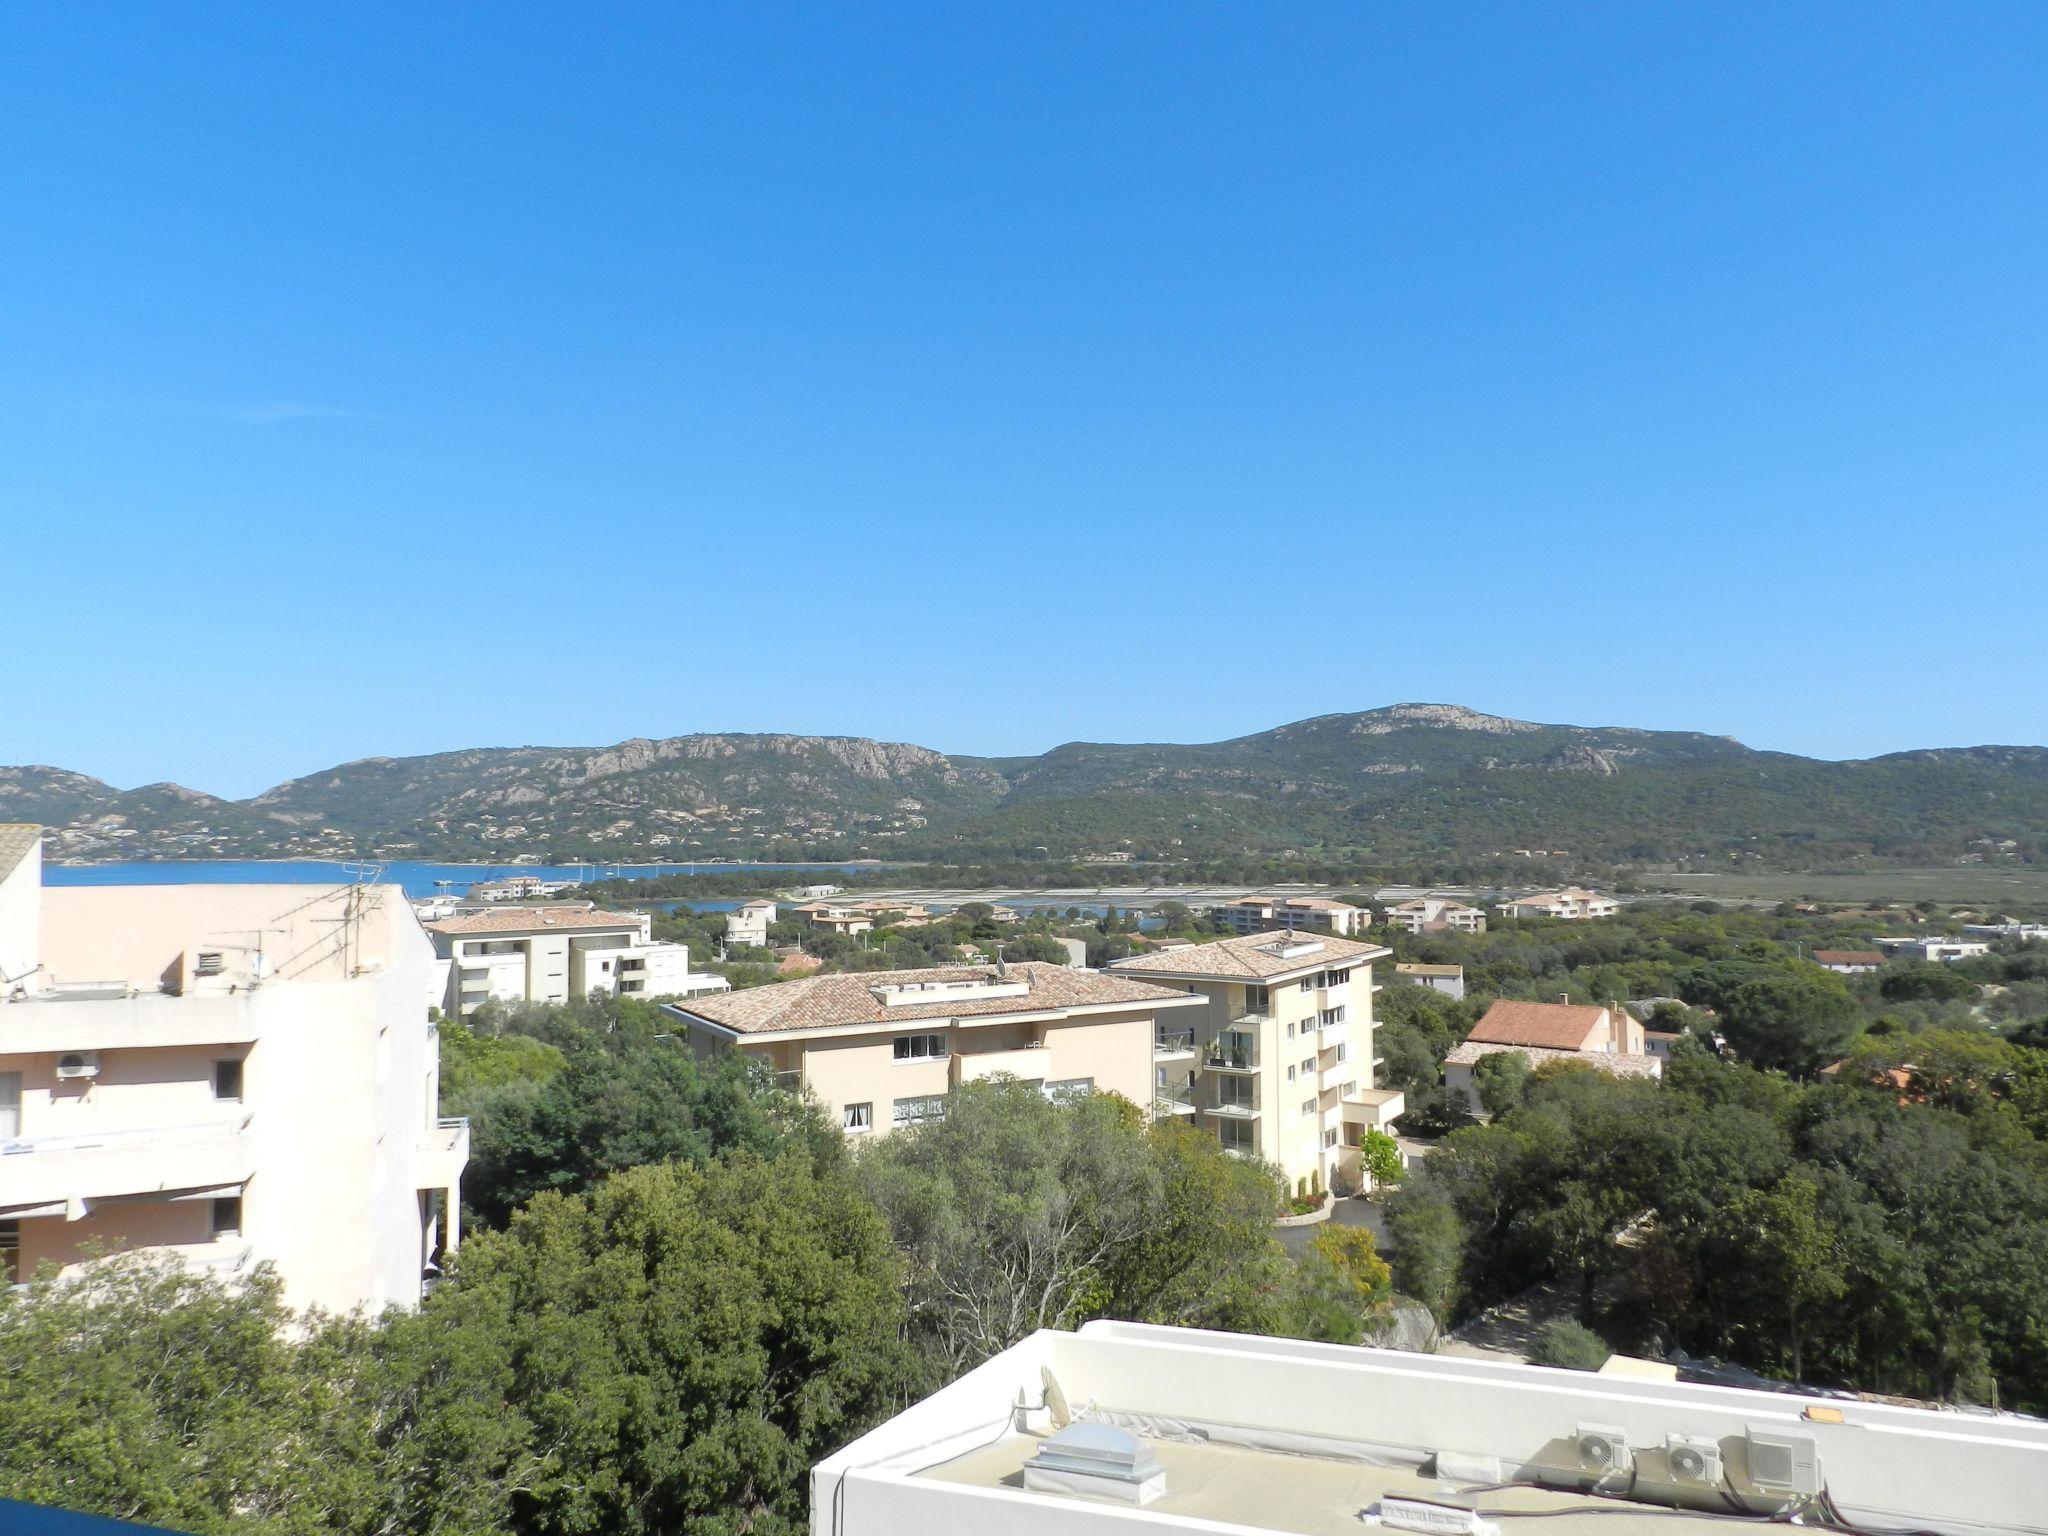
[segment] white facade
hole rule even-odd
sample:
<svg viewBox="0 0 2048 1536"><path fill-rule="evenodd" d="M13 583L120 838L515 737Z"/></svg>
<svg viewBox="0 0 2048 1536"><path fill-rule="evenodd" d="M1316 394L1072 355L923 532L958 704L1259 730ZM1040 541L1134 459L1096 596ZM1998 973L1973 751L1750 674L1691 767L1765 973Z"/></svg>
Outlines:
<svg viewBox="0 0 2048 1536"><path fill-rule="evenodd" d="M1414 934L1442 931L1481 933L1486 931L1486 915L1480 908L1439 897L1424 897L1393 904L1385 910L1384 922Z"/></svg>
<svg viewBox="0 0 2048 1536"><path fill-rule="evenodd" d="M811 1473L812 1536L1153 1536L1167 1532L1335 1536L1390 1527L1365 1523L1400 1497L1480 1509L1490 1532L1540 1528L1548 1536L1728 1536L1734 1512L1785 1521L1821 1489L1854 1529L1966 1536L2039 1536L2048 1477L2048 1423L2012 1416L1976 1415L1631 1376L1115 1322L1090 1322L1077 1332L1037 1331L820 1462ZM1109 1452L1121 1440L1156 1477L1144 1491L1109 1478L1044 1476L1049 1441L1070 1413ZM1705 1450L1714 1464L1688 1470L1679 1453ZM1589 1432L1610 1449L1604 1460L1583 1452Z"/></svg>
<svg viewBox="0 0 2048 1536"><path fill-rule="evenodd" d="M0 1258L20 1278L47 1262L71 1271L102 1250L144 1249L230 1275L273 1263L289 1305L342 1311L417 1304L424 1266L458 1238L459 1179L469 1151L467 1125L438 1118L438 1042L426 1009L434 953L398 887L182 886L40 888L40 857L33 851L6 875L0 898L0 949L12 980L0 1005ZM23 890L38 891L31 922Z"/></svg>
<svg viewBox="0 0 2048 1536"><path fill-rule="evenodd" d="M1457 965L1404 964L1396 964L1395 971L1397 976L1456 1000L1462 1000L1465 995L1464 967Z"/></svg>
<svg viewBox="0 0 2048 1536"><path fill-rule="evenodd" d="M1949 938L1883 937L1872 940L1879 948L1896 957L1906 957L1932 963L1948 963L1989 954L1990 946L1987 941Z"/></svg>
<svg viewBox="0 0 2048 1536"><path fill-rule="evenodd" d="M1211 909L1211 915L1240 936L1280 928L1321 930L1349 937L1370 925L1370 912L1347 903L1317 897L1281 895L1249 895Z"/></svg>
<svg viewBox="0 0 2048 1536"><path fill-rule="evenodd" d="M687 946L651 940L651 917L645 912L609 913L588 907L510 908L458 916L429 925L436 952L448 965L441 1006L450 1016L467 1016L488 1002L562 1003L599 994L658 996L696 995L729 988L724 977L690 972Z"/></svg>
<svg viewBox="0 0 2048 1536"><path fill-rule="evenodd" d="M768 928L777 918L778 908L775 902L762 900L748 902L727 914L726 940L728 947L743 946L766 948L769 943Z"/></svg>

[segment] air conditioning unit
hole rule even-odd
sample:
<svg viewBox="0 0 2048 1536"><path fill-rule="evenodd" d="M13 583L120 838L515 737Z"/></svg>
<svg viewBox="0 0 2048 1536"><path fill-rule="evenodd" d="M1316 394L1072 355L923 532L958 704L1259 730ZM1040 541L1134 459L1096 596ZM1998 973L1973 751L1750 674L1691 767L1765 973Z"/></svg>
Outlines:
<svg viewBox="0 0 2048 1536"><path fill-rule="evenodd" d="M1706 1487L1718 1487L1722 1480L1721 1450L1717 1441L1704 1437L1682 1434L1669 1434L1665 1442L1666 1467L1669 1480L1676 1483Z"/></svg>
<svg viewBox="0 0 2048 1536"><path fill-rule="evenodd" d="M1581 1467L1598 1477L1631 1471L1633 1465L1633 1455L1630 1449L1626 1429L1610 1426L1579 1424L1575 1430L1576 1447Z"/></svg>
<svg viewBox="0 0 2048 1536"><path fill-rule="evenodd" d="M58 1060L55 1075L60 1080L92 1079L100 1075L99 1052L82 1052L62 1055Z"/></svg>
<svg viewBox="0 0 2048 1536"><path fill-rule="evenodd" d="M1748 1481L1758 1493L1812 1497L1820 1492L1822 1485L1816 1440L1811 1436L1752 1428L1747 1431L1746 1440Z"/></svg>

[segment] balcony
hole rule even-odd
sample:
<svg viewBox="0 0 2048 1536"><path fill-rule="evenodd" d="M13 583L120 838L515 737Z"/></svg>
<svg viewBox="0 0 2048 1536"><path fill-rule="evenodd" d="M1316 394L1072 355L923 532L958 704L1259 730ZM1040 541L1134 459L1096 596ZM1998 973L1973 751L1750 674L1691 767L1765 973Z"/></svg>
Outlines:
<svg viewBox="0 0 2048 1536"><path fill-rule="evenodd" d="M422 1132L419 1139L415 1187L425 1189L451 1189L457 1186L470 1154L470 1123L467 1117L446 1117Z"/></svg>
<svg viewBox="0 0 2048 1536"><path fill-rule="evenodd" d="M1008 1075L1022 1080L1043 1082L1052 1076L1052 1052L1043 1046L1001 1050L990 1050L968 1053L956 1053L952 1059L952 1082L956 1084L980 1080L997 1075Z"/></svg>
<svg viewBox="0 0 2048 1536"><path fill-rule="evenodd" d="M71 1204L117 1196L157 1194L238 1186L254 1171L246 1134L250 1118L246 1113L230 1120L181 1126L149 1127L0 1141L0 1210L21 1216L30 1207L55 1208L34 1214L50 1214Z"/></svg>
<svg viewBox="0 0 2048 1536"><path fill-rule="evenodd" d="M1274 1017L1269 1007L1246 1010L1234 1016L1231 1020L1232 1027L1241 1027L1256 1028L1272 1022Z"/></svg>
<svg viewBox="0 0 2048 1536"><path fill-rule="evenodd" d="M1235 1073L1255 1073L1260 1069L1256 1035L1227 1033L1217 1037L1209 1046L1202 1061L1206 1070Z"/></svg>
<svg viewBox="0 0 2048 1536"><path fill-rule="evenodd" d="M1170 1081L1162 1073L1162 1080L1156 1084L1153 1112L1155 1117L1193 1115L1198 1108L1192 1074Z"/></svg>
<svg viewBox="0 0 2048 1536"><path fill-rule="evenodd" d="M1341 1088L1345 1083L1353 1081L1358 1077L1358 1062L1346 1059L1323 1064L1318 1073L1318 1091L1327 1092Z"/></svg>
<svg viewBox="0 0 2048 1536"><path fill-rule="evenodd" d="M1212 1094L1206 1107L1209 1114L1225 1118L1245 1120L1258 1118L1261 1113L1255 1092L1222 1092L1222 1085L1218 1085L1218 1090Z"/></svg>
<svg viewBox="0 0 2048 1536"><path fill-rule="evenodd" d="M1175 1029L1155 1028L1154 1053L1155 1061L1194 1060L1197 1054L1195 1031L1191 1028Z"/></svg>
<svg viewBox="0 0 2048 1536"><path fill-rule="evenodd" d="M1400 1089L1360 1089L1344 1097L1341 1102L1343 1124L1361 1127L1384 1130L1405 1110L1405 1097Z"/></svg>

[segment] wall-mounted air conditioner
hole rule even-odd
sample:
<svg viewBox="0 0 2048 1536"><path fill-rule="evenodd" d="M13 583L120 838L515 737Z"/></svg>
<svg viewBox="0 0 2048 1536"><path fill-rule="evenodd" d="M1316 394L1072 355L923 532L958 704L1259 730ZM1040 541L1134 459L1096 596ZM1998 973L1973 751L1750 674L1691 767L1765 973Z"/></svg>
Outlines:
<svg viewBox="0 0 2048 1536"><path fill-rule="evenodd" d="M60 1080L94 1079L100 1074L99 1052L77 1052L60 1056L57 1063L55 1076Z"/></svg>

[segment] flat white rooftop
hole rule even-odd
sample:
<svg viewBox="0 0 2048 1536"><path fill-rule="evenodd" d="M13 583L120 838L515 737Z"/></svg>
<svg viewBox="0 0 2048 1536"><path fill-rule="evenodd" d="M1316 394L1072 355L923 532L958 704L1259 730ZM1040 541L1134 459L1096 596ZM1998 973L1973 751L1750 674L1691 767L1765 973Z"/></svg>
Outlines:
<svg viewBox="0 0 2048 1536"><path fill-rule="evenodd" d="M2048 1424L2037 1420L1572 1372L1510 1364L1118 1323L1092 1323L1076 1333L1040 1331L813 1468L813 1531L819 1536L900 1536L968 1531L975 1536L1140 1536L1163 1531L1325 1536L1372 1531L1385 1499L1411 1497L1471 1509L1505 1536L1540 1518L1526 1536L1687 1536L1773 1522L1895 1536L1930 1531L1966 1536L2041 1536L2048 1531ZM1060 1402L1074 1419L1119 1427L1163 1472L1164 1489L1143 1502L1025 1483L1025 1466L1056 1428ZM1608 1447L1609 1463L1587 1457L1588 1438Z"/></svg>

